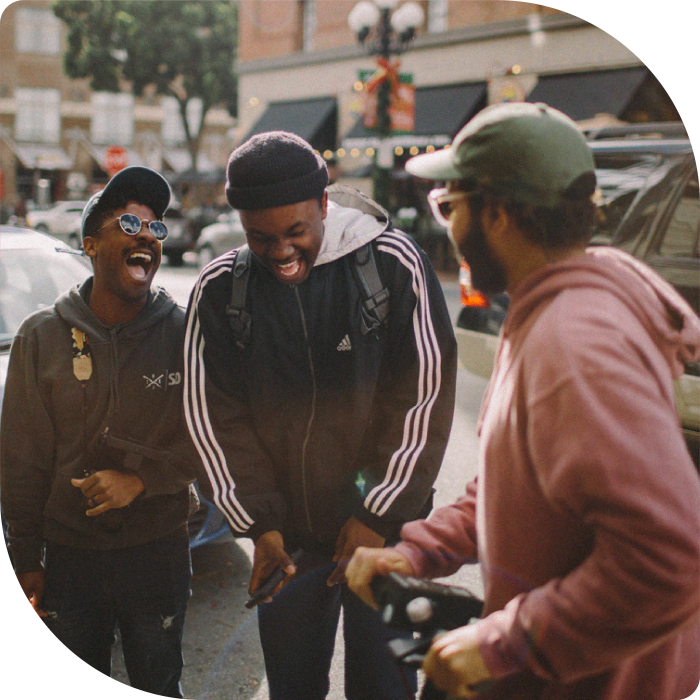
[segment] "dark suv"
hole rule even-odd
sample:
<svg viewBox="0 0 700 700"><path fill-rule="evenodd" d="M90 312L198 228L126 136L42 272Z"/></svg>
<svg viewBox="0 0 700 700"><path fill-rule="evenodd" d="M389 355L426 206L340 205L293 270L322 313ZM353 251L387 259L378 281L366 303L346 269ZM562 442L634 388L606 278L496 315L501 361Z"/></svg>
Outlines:
<svg viewBox="0 0 700 700"><path fill-rule="evenodd" d="M698 171L689 139L682 123L610 127L586 133L597 164L596 172L600 194L599 217L591 243L617 246L643 261L674 286L696 312L700 315L700 202L698 186ZM456 326L461 363L470 371L481 376L490 376L499 331L508 308L508 297L504 294L487 299L470 287L468 267L463 266L460 277L463 305ZM700 365L695 363L686 368L686 373L676 384L676 401L688 444L694 459L698 462L700 449Z"/></svg>
<svg viewBox="0 0 700 700"><path fill-rule="evenodd" d="M187 220L178 204L172 204L166 212L163 219L168 229L168 235L162 245L162 255L167 258L169 265L173 267L178 267L182 265L184 253L188 252L192 247L193 241L190 229Z"/></svg>

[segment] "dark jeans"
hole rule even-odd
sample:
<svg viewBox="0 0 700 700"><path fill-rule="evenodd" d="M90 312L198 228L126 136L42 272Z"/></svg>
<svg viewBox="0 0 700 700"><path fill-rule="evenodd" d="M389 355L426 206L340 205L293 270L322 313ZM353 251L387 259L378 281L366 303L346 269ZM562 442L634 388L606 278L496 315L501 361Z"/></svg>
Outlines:
<svg viewBox="0 0 700 700"><path fill-rule="evenodd" d="M270 603L259 606L258 619L271 700L323 700L329 691L329 675L341 605L344 611L343 623L345 651L345 693L347 700L404 700L414 697L417 683L415 671L399 667L386 649L387 640L398 635L389 631L381 620L380 614L367 606L343 584L328 588L326 581L334 566L325 559L325 564L302 575L283 589ZM301 573L304 560L298 564Z"/></svg>
<svg viewBox="0 0 700 700"><path fill-rule="evenodd" d="M111 648L115 640L115 628L120 631L125 664L131 686L140 690L168 697L182 698L180 680L183 664L181 645L185 612L190 593L191 568L188 538L184 536L123 549L106 551L82 549L47 543L46 550L44 608L48 614L44 621L57 638L86 663L109 676L111 671Z"/></svg>

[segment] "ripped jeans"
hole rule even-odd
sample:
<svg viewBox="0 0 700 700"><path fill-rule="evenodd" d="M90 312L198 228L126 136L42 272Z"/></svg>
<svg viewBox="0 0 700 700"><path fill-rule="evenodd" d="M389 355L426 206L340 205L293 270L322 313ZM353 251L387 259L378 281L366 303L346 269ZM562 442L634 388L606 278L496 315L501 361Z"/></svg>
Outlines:
<svg viewBox="0 0 700 700"><path fill-rule="evenodd" d="M184 536L117 550L91 550L46 543L44 608L47 612L46 624L59 640L90 666L107 675L111 673L111 649L115 639L115 628L120 631L124 661L131 686L140 690L168 697L183 698L180 681L183 664L181 645L185 612L190 593L191 566L188 539Z"/></svg>

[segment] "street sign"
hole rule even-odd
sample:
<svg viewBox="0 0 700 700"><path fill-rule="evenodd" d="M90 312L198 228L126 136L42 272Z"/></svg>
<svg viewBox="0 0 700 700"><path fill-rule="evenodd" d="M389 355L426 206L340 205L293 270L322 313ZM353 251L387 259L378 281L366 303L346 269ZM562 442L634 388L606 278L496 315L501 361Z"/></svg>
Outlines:
<svg viewBox="0 0 700 700"><path fill-rule="evenodd" d="M127 151L122 146L110 146L105 153L103 167L110 177L114 176L118 172L127 167L128 163Z"/></svg>

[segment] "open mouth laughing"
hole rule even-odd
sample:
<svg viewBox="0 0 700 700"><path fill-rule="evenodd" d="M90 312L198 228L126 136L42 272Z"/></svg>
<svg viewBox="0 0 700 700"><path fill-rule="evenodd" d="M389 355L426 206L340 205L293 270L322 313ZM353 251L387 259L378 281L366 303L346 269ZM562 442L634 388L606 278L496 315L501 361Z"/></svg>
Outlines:
<svg viewBox="0 0 700 700"><path fill-rule="evenodd" d="M303 269L302 260L299 258L288 263L283 264L270 262L271 267L281 281L289 283L293 283L300 275Z"/></svg>
<svg viewBox="0 0 700 700"><path fill-rule="evenodd" d="M136 250L127 255L126 262L127 268L132 277L138 281L146 281L153 267L155 255L150 251L146 250Z"/></svg>

